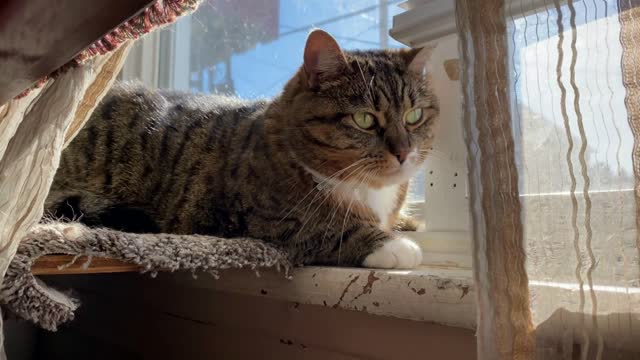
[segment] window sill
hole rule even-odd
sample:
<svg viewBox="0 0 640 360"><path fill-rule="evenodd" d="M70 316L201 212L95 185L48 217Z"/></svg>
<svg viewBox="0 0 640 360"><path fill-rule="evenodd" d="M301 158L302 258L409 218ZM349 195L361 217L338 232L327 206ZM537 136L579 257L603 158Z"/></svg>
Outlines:
<svg viewBox="0 0 640 360"><path fill-rule="evenodd" d="M474 287L470 269L445 265L425 266L409 271L330 267L309 267L293 269L291 280L284 278L282 274L275 271L262 271L259 278L250 270L230 270L222 272L217 280L205 275L194 278L188 274L171 274L163 276L164 280L186 286L248 295L259 296L302 304L311 304L340 309L363 311L371 314L395 317L419 321L426 321L443 325L470 329L474 329L476 324Z"/></svg>

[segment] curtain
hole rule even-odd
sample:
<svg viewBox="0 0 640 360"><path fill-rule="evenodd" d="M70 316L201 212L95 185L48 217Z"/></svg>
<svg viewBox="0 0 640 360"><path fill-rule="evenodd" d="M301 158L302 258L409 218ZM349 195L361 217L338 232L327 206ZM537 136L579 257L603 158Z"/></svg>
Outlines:
<svg viewBox="0 0 640 360"><path fill-rule="evenodd" d="M85 48L66 64L43 78L16 98L0 106L0 278L1 282L22 238L31 227L39 222L43 214L44 203L59 163L61 152L81 129L95 108L111 87L122 67L133 41L158 28L174 22L178 18L195 10L202 0L157 0ZM6 359L2 329L2 319L0 316L0 359Z"/></svg>
<svg viewBox="0 0 640 360"><path fill-rule="evenodd" d="M59 76L54 79L49 79L44 86L31 90L26 96L12 100L0 107L0 282L3 277L21 239L30 227L38 223L43 213L45 199L57 168L63 147L68 144L85 122L95 107L111 86L125 59L130 45L126 44L114 52L97 56ZM0 358L5 358L3 341L0 341Z"/></svg>
<svg viewBox="0 0 640 360"><path fill-rule="evenodd" d="M636 0L456 0L456 14L462 61L465 139L467 143L470 196L474 239L473 254L475 279L478 290L478 352L481 359L640 359L640 349L640 206L640 1Z"/></svg>

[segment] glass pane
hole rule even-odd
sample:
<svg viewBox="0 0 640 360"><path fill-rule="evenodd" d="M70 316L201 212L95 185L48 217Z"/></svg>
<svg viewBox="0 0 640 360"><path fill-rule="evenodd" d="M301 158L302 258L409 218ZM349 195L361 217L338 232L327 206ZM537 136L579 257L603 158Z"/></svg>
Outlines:
<svg viewBox="0 0 640 360"><path fill-rule="evenodd" d="M403 46L388 36L388 26L391 22L391 17L402 11L397 5L399 1L362 0L358 1L328 0L316 1L292 0L206 0L191 17L190 87L193 91L232 94L245 98L273 97L279 93L286 82L301 65L304 45L307 34L315 26L320 27L333 35L344 49L357 49L394 48Z"/></svg>

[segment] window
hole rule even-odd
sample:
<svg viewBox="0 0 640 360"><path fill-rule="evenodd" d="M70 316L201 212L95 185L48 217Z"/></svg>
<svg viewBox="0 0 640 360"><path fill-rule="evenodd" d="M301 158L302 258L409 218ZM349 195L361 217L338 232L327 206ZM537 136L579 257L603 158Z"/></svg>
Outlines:
<svg viewBox="0 0 640 360"><path fill-rule="evenodd" d="M311 28L320 27L333 35L344 49L400 48L405 46L389 36L389 29L394 17L404 12L398 0L319 1L289 0L206 0L196 12L162 31L154 33L140 41L132 51L121 74L121 79L139 79L149 86L184 90L196 92L232 94L247 99L276 96L300 65L306 37ZM426 230L407 234L422 245L426 263L451 263L470 268L470 252L469 221L466 191L465 151L460 120L460 97L459 82L449 79L442 65L445 61L457 59L457 41L453 35L442 40L433 55L432 77L442 105L441 134L425 169L413 181L409 196L410 208L415 216L425 220Z"/></svg>

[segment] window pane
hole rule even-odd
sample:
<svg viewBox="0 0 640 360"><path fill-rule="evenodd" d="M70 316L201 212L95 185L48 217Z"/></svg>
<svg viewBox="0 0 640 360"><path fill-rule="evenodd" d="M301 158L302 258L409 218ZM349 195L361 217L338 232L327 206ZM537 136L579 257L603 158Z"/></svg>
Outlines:
<svg viewBox="0 0 640 360"><path fill-rule="evenodd" d="M391 17L402 10L397 5L400 1L361 0L357 1L330 0L315 1L293 0L206 0L191 17L190 88L196 92L215 92L236 95L243 98L273 97L279 93L286 82L301 65L304 45L307 34L316 25L332 34L344 49L370 49L403 46L388 36L388 26L391 22Z"/></svg>

